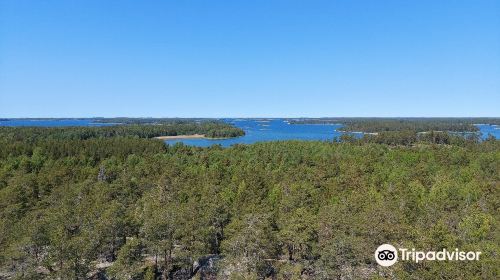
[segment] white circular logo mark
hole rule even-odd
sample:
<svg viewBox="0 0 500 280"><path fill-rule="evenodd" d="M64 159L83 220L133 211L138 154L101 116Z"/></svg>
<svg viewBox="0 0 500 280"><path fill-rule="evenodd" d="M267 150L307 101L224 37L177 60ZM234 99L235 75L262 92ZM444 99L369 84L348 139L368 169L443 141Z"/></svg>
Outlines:
<svg viewBox="0 0 500 280"><path fill-rule="evenodd" d="M397 251L395 247L389 244L383 244L378 247L375 252L375 258L378 264L382 266L387 267L391 266L396 263L398 258L397 253Z"/></svg>

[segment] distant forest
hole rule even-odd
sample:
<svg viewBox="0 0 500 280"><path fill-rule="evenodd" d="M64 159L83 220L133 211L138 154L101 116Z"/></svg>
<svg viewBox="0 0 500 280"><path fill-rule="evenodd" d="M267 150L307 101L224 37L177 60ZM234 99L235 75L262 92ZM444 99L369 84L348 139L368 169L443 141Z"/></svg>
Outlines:
<svg viewBox="0 0 500 280"><path fill-rule="evenodd" d="M0 128L0 279L252 279L447 279L499 279L498 253L500 249L499 216L500 178L500 141L493 138L482 141L473 136L463 137L442 132L418 134L414 131L389 131L357 139L346 135L331 142L283 141L209 148L191 147L179 143L172 146L156 139L147 139L155 136L197 133L233 135L240 133L238 129L222 123L191 123L144 125L135 124L106 127L37 128L31 127ZM399 262L387 269L377 265L373 256L374 250L382 243L423 250L459 249L483 252L480 261L452 262Z"/></svg>
<svg viewBox="0 0 500 280"><path fill-rule="evenodd" d="M211 118L140 118L118 117L113 118L92 118L93 122L98 123L109 123L132 124L179 124L198 123L213 122L217 122L219 119Z"/></svg>
<svg viewBox="0 0 500 280"><path fill-rule="evenodd" d="M140 124L142 119L137 119L136 122L131 121L124 124L109 126L87 127L29 127L24 129L13 127L0 127L0 133L4 138L29 140L36 140L40 138L47 139L66 139L81 140L93 138L118 137L127 137L150 138L161 136L171 136L182 135L203 134L207 137L212 138L231 137L235 137L244 135L244 131L229 124L219 121L202 121L198 122L186 121L166 121L154 124L150 123L144 124Z"/></svg>
<svg viewBox="0 0 500 280"><path fill-rule="evenodd" d="M365 132L372 133L388 131L402 131L406 130L418 132L440 131L463 132L475 132L479 129L473 124L489 124L500 125L500 118L317 118L315 119L293 119L288 122L292 124L343 124L344 126L339 129L340 131L353 132Z"/></svg>

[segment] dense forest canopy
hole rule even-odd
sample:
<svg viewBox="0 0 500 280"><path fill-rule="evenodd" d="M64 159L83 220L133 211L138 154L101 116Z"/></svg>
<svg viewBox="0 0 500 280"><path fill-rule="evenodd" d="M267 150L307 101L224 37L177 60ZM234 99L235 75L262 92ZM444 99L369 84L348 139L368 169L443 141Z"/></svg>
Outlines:
<svg viewBox="0 0 500 280"><path fill-rule="evenodd" d="M407 146L423 144L423 143L430 144L462 145L469 143L476 143L480 141L479 135L475 133L471 133L459 134L436 131L424 132L416 132L412 130L402 130L400 131L388 131L363 134L362 138L357 138L350 134L344 134L338 140L345 142L368 143L372 143L392 145L400 145ZM494 140L495 136L489 135L487 139Z"/></svg>
<svg viewBox="0 0 500 280"><path fill-rule="evenodd" d="M93 138L120 137L127 137L150 138L161 136L170 136L183 135L202 134L209 138L230 137L235 137L244 135L244 131L241 129L220 121L208 121L198 122L180 121L178 122L168 122L156 124L125 124L119 125L90 127L86 126L72 127L29 127L25 128L9 127L0 127L0 139L7 140L15 140L26 139L30 140L45 139L66 139L81 140Z"/></svg>
<svg viewBox="0 0 500 280"><path fill-rule="evenodd" d="M358 139L347 136L332 142L283 141L234 146L224 149L218 146L207 148L191 147L180 144L169 146L159 140L145 139L160 133L201 133L199 124L188 124L172 128L150 125L139 125L90 128L0 128L0 278L27 279L106 279L161 279L186 279L193 276L208 279L340 279L435 279L437 274L442 279L499 279L498 253L500 248L499 222L500 142L492 138L482 142L444 133L429 134L415 139L414 131L387 132ZM383 243L425 250L456 249L483 251L480 262L450 262L398 263L389 268L378 267L373 257L374 248Z"/></svg>
<svg viewBox="0 0 500 280"><path fill-rule="evenodd" d="M93 122L100 123L110 123L133 124L174 124L191 123L195 122L196 123L208 122L213 121L211 122L217 121L217 119L209 118L140 118L118 117L113 118L92 118Z"/></svg>
<svg viewBox="0 0 500 280"><path fill-rule="evenodd" d="M116 123L125 124L142 124L165 123L170 123L168 124L177 123L187 123L198 122L215 121L218 119L212 118L162 118L144 117L140 118L124 117L113 117L109 118L101 117L95 117L91 118L0 118L0 121L58 121L72 120L89 121L96 123L107 123L118 124Z"/></svg>
<svg viewBox="0 0 500 280"><path fill-rule="evenodd" d="M479 130L474 124L491 124L500 125L500 118L316 118L314 119L293 119L288 122L292 124L343 124L344 126L338 130L352 132L357 131L373 133L388 131L401 131L408 130L418 132L438 131L465 132L474 132Z"/></svg>

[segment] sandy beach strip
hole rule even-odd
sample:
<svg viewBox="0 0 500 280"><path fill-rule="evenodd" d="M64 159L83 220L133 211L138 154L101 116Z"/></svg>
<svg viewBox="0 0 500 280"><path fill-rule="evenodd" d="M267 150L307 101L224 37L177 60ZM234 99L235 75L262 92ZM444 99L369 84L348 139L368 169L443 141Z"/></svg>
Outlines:
<svg viewBox="0 0 500 280"><path fill-rule="evenodd" d="M194 134L192 135L184 135L166 136L162 136L154 137L155 139L166 140L184 139L193 139L208 138L203 134Z"/></svg>

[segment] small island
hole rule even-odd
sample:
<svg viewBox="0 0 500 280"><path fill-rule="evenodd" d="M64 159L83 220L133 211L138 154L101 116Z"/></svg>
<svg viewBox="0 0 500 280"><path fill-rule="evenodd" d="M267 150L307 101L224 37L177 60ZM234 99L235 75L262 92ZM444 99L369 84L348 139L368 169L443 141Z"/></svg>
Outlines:
<svg viewBox="0 0 500 280"><path fill-rule="evenodd" d="M166 140L195 138L222 139L242 136L246 133L241 129L225 122L217 120L199 120L183 119L181 120L161 119L161 121L148 119L130 119L121 118L120 124L116 124L117 119L100 119L99 123L109 123L114 125L104 126L95 126L49 127L0 127L0 134L9 135L16 139L22 138L34 141L47 138L54 139L62 139L83 140L99 138L109 138L113 137L132 138L159 139Z"/></svg>
<svg viewBox="0 0 500 280"><path fill-rule="evenodd" d="M206 139L207 137L203 134L195 134L191 135L184 135L166 136L162 136L154 137L155 139L164 140L168 140L187 139Z"/></svg>

